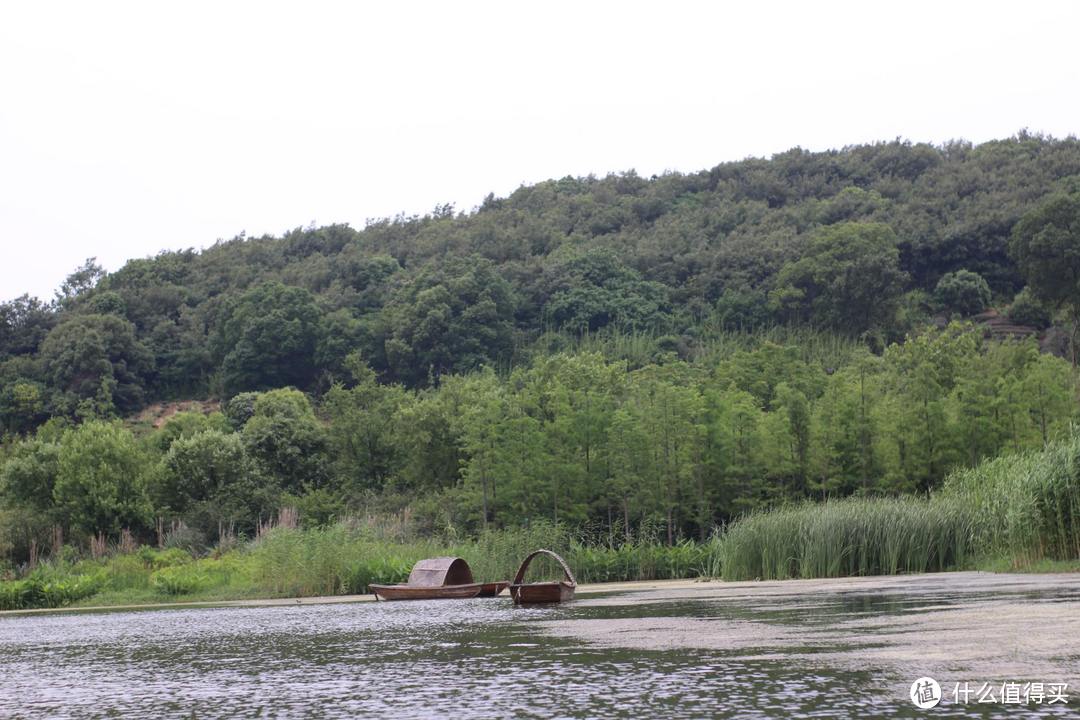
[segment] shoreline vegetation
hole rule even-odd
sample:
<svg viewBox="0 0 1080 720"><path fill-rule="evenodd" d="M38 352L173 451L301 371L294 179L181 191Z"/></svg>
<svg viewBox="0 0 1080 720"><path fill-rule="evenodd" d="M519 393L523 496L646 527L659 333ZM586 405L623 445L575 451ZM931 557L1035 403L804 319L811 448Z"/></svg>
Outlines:
<svg viewBox="0 0 1080 720"><path fill-rule="evenodd" d="M749 515L733 525L723 537L720 546L721 576L728 580L807 578L945 571L977 567L1020 570L1056 562L1075 563L1080 556L1080 435L1040 451L1003 456L951 474L940 490L924 497L854 498L777 508Z"/></svg>
<svg viewBox="0 0 1080 720"><path fill-rule="evenodd" d="M295 512L283 511L277 527L267 527L251 542L224 541L202 558L181 547L118 549L99 559L75 559L71 548L34 568L25 579L0 582L0 611L85 605L104 606L367 594L368 584L404 582L413 563L426 556L459 555L469 560L478 578L497 579L511 577L520 559L534 547L553 547L567 558L582 583L698 578L733 580L778 580L917 573L975 569L1019 571L1078 570L1080 554L1080 435L1042 451L1003 456L952 474L940 490L927 496L857 497L782 506L748 514L704 542L685 540L670 546L648 538L608 545L583 543L559 525L541 522L527 529L491 531L460 541L390 537L385 524L352 520L310 529L295 528ZM540 574L557 574L557 568L542 566Z"/></svg>
<svg viewBox="0 0 1080 720"><path fill-rule="evenodd" d="M455 554L468 560L477 578L510 579L526 554L537 547L553 547L567 559L581 583L695 578L716 566L717 540L701 543L686 540L670 547L647 539L612 546L591 546L572 539L562 527L541 522L529 529L492 531L473 539L455 542L419 539L389 539L371 524L349 521L310 530L284 526L272 527L250 542L221 544L203 558L179 547L160 549L144 546L123 553L118 549L102 558L75 559L71 549L62 557L42 562L23 579L0 582L0 610L113 605L155 604L172 601L221 601L365 594L370 583L403 583L417 559ZM530 572L544 577L562 575L554 565L538 559Z"/></svg>
<svg viewBox="0 0 1080 720"><path fill-rule="evenodd" d="M0 304L0 607L39 607L171 599L311 596L362 591L370 583L400 581L419 557L460 554L485 578L508 578L528 551L547 546L568 558L582 582L696 576L749 580L936 571L977 567L1031 568L1080 558L1077 424L1080 420L1080 141L1021 133L1007 140L934 146L896 141L815 153L801 150L646 179L631 172L537 182L463 213L442 205L428 215L308 228L132 260L111 274L91 259L67 277L53 301L23 296Z"/></svg>

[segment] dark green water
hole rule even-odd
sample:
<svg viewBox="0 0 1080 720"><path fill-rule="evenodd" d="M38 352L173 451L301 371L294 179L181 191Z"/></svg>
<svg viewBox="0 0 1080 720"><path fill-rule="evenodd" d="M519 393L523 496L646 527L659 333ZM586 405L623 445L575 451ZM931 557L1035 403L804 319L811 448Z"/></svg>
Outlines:
<svg viewBox="0 0 1080 720"><path fill-rule="evenodd" d="M198 717L202 718L321 717L744 717L748 718L939 717L1029 717L1036 708L955 706L919 711L906 698L881 689L883 681L872 671L844 672L812 667L804 656L787 661L746 661L714 651L636 651L592 647L569 639L552 640L541 631L537 621L565 618L700 615L717 611L714 604L684 601L643 606L591 607L581 603L542 609L518 609L502 598L489 600L81 613L0 617L0 717ZM846 612L897 612L895 597L879 606L873 599L846 599ZM1068 707L1041 707L1044 716L1068 716Z"/></svg>

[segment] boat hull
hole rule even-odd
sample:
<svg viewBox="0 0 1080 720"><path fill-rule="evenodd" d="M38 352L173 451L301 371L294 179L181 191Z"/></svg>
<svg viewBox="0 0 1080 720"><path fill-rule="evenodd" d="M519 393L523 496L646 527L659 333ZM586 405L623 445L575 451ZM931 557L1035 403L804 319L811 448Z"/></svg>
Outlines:
<svg viewBox="0 0 1080 720"><path fill-rule="evenodd" d="M557 582L547 582L512 585L510 591L515 604L536 604L565 602L573 599L575 594L575 586L563 581Z"/></svg>
<svg viewBox="0 0 1080 720"><path fill-rule="evenodd" d="M474 583L462 585L432 586L433 587L401 585L381 585L373 584L368 587L379 599L390 601L395 600L461 599L475 598L483 591L484 583Z"/></svg>
<svg viewBox="0 0 1080 720"><path fill-rule="evenodd" d="M500 582L485 583L483 584L480 592L476 597L493 597L497 596L505 590L509 585L509 581L498 581Z"/></svg>

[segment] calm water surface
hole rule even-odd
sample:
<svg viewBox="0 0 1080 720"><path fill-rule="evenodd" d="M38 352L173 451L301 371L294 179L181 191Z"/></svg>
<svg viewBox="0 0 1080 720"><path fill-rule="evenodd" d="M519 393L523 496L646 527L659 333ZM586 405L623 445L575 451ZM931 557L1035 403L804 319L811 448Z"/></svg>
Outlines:
<svg viewBox="0 0 1080 720"><path fill-rule="evenodd" d="M486 600L81 613L0 617L0 717L202 717L361 717L392 713L397 717L923 717L1027 717L1035 708L952 706L921 712L883 687L874 672L829 671L797 659L790 661L747 661L713 651L629 651L546 637L537 623L545 619L698 615L718 612L713 604L686 601L622 607L589 607L581 604L539 609L517 609L505 598ZM866 600L839 600L830 612L891 613L909 609L902 599ZM1040 709L1046 716L1069 714L1060 706ZM814 621L795 613L793 622Z"/></svg>

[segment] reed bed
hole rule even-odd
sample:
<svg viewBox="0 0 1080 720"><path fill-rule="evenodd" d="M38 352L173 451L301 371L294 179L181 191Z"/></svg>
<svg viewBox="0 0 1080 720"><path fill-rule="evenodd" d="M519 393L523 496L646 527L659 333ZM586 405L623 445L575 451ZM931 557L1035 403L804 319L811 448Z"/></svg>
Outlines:
<svg viewBox="0 0 1080 720"><path fill-rule="evenodd" d="M1049 447L1045 450L997 458L972 469L955 472L946 483L940 496L962 504L974 514L975 542L989 555L1009 558L1014 567L1024 567L1045 559L1068 560L1080 558L1080 436Z"/></svg>
<svg viewBox="0 0 1080 720"><path fill-rule="evenodd" d="M953 504L910 498L851 498L841 500L779 508L750 515L735 523L719 542L721 574L726 579L788 579L940 571L964 565L970 554L971 514Z"/></svg>
<svg viewBox="0 0 1080 720"><path fill-rule="evenodd" d="M781 507L748 515L735 522L718 540L721 577L731 580L809 578L943 571L971 567L982 561L1006 559L1012 568L1022 569L1044 560L1080 559L1080 438L1076 437L1042 451L1001 457L951 475L940 491L927 497L879 498L854 498Z"/></svg>

